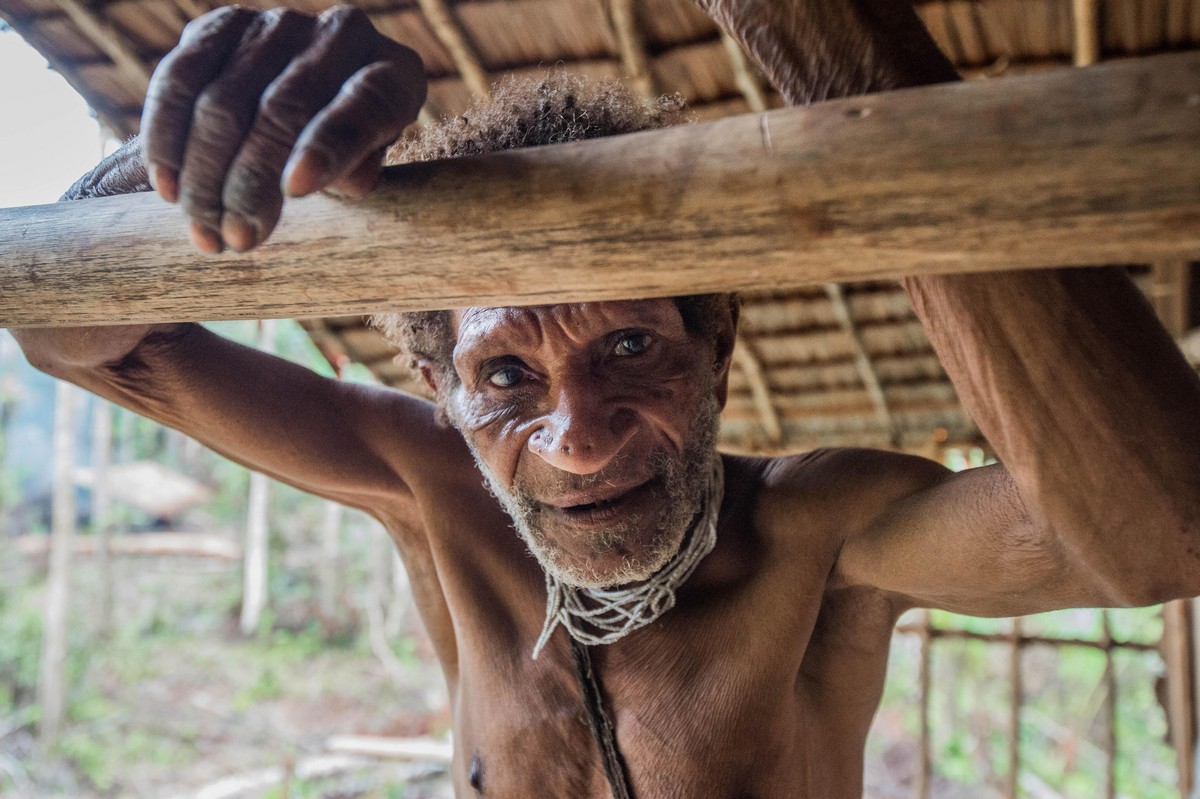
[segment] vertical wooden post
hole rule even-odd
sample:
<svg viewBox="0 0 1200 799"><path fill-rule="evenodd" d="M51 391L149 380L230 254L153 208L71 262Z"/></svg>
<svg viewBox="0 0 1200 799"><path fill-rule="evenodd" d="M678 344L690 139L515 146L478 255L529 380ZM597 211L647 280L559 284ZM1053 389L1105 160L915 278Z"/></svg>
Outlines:
<svg viewBox="0 0 1200 799"><path fill-rule="evenodd" d="M1021 618L1012 618L1010 661L1010 712L1008 732L1009 748L1009 759L1006 789L1007 799L1018 799L1019 793L1020 761L1020 726L1023 697L1022 651L1023 647Z"/></svg>
<svg viewBox="0 0 1200 799"><path fill-rule="evenodd" d="M1075 66L1088 66L1097 62L1100 56L1099 4L1098 0L1073 0L1073 14L1074 40L1073 53Z"/></svg>
<svg viewBox="0 0 1200 799"><path fill-rule="evenodd" d="M1182 794L1187 795L1194 787L1194 768L1196 752L1195 709L1193 704L1194 694L1190 609L1190 604L1185 601L1174 601L1163 606L1164 633L1162 643L1167 672L1167 708L1170 730L1179 770L1179 784Z"/></svg>
<svg viewBox="0 0 1200 799"><path fill-rule="evenodd" d="M922 609L919 627L920 644L919 657L919 769L913 792L914 799L929 799L932 775L932 764L930 735L931 731L929 712L931 681L931 648L933 633L930 612Z"/></svg>
<svg viewBox="0 0 1200 799"><path fill-rule="evenodd" d="M269 529L269 477L258 472L251 472L248 503L246 541L244 560L243 599L240 621L240 629L243 635L251 635L257 630L267 598ZM266 352L274 352L274 320L260 321L258 347Z"/></svg>
<svg viewBox="0 0 1200 799"><path fill-rule="evenodd" d="M1185 796L1196 785L1195 772L1197 751L1197 687L1194 658L1196 645L1191 618L1192 602L1180 600L1164 604L1162 612L1164 626L1162 644L1167 673L1169 726L1178 764L1180 790ZM1167 331L1178 341L1185 335L1190 315L1190 265L1184 260L1174 260L1152 264L1150 299Z"/></svg>
<svg viewBox="0 0 1200 799"><path fill-rule="evenodd" d="M67 655L67 625L71 556L75 536L76 506L74 494L75 450L75 410L79 393L73 385L59 381L56 386L56 398L53 443L54 455L52 501L52 527L37 698L40 710L39 735L44 744L57 740L65 720L66 706L65 662Z"/></svg>
<svg viewBox="0 0 1200 799"><path fill-rule="evenodd" d="M1105 724L1105 750L1107 757L1105 779L1105 799L1116 799L1115 767L1117 754L1116 716L1117 688L1113 658L1113 647L1109 611L1102 609L1102 642L1105 654L1105 664L1103 676L1105 695L1104 702Z"/></svg>
<svg viewBox="0 0 1200 799"><path fill-rule="evenodd" d="M99 584L98 618L98 631L102 638L108 638L111 634L113 622L113 598L114 584L112 572L111 543L111 494L108 482L112 450L112 431L113 407L108 401L98 397L93 400L92 425L92 464L93 476L91 494L91 519L92 533L95 537L96 564Z"/></svg>

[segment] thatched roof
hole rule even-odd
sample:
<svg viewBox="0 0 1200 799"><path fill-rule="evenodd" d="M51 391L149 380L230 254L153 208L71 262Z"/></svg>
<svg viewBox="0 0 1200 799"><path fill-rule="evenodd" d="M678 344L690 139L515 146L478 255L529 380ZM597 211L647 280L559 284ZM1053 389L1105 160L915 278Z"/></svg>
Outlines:
<svg viewBox="0 0 1200 799"><path fill-rule="evenodd" d="M923 451L945 444L979 442L979 433L964 411L901 291L892 283L870 283L745 296L742 331L723 432L727 447L759 451L793 450L828 445L896 446ZM688 0L358 0L379 29L421 52L432 83L423 119L459 113L496 78L557 65L595 77L624 79L640 94L679 92L687 99L700 120L763 109L780 103L736 47ZM1094 18L1084 13L1090 4L1061 0L955 0L918 3L919 12L941 47L969 78L991 78L1107 58L1200 48L1200 0L1103 0ZM122 136L136 132L146 83L158 59L170 49L188 20L218 5L205 0L0 0L0 15L31 42L81 92L105 123ZM392 362L393 354L357 317L304 322L312 337L332 363L362 362L384 383L412 387L407 371ZM1196 287L1186 263L1137 266L1144 287L1178 336L1196 325L1189 299ZM333 4L324 0L295 0L287 5L315 13ZM242 5L270 7L279 2L255 0Z"/></svg>

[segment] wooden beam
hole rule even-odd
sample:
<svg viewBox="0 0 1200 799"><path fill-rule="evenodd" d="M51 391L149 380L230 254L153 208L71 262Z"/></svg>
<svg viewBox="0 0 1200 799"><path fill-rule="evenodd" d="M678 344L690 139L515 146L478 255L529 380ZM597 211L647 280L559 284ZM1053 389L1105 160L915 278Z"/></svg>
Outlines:
<svg viewBox="0 0 1200 799"><path fill-rule="evenodd" d="M1190 314L1190 264L1184 259L1157 262L1151 265L1150 299L1161 321L1173 338L1180 340L1186 335Z"/></svg>
<svg viewBox="0 0 1200 799"><path fill-rule="evenodd" d="M53 0L82 34L111 59L124 79L128 88L138 97L144 96L149 86L151 71L122 32L109 22L78 0Z"/></svg>
<svg viewBox="0 0 1200 799"><path fill-rule="evenodd" d="M749 60L738 41L722 29L721 38L727 54L734 77L735 84L753 112L764 112L768 110L768 103L762 85Z"/></svg>
<svg viewBox="0 0 1200 799"><path fill-rule="evenodd" d="M1099 0L1073 0L1072 5L1073 33L1073 64L1078 67L1094 65L1100 58L1100 41Z"/></svg>
<svg viewBox="0 0 1200 799"><path fill-rule="evenodd" d="M841 286L835 283L827 283L825 287L826 294L831 304L834 315L850 343L856 370L875 408L877 420L882 427L890 432L894 439L898 433L879 379L874 367L869 353L860 335Z"/></svg>
<svg viewBox="0 0 1200 799"><path fill-rule="evenodd" d="M637 21L634 9L634 0L609 0L608 9L612 27L617 42L619 54L626 77L632 91L644 99L653 100L660 94L653 75L643 36Z"/></svg>
<svg viewBox="0 0 1200 799"><path fill-rule="evenodd" d="M75 60L63 58L56 55L56 45L43 35L34 18L30 17L18 18L0 9L0 18L15 31L44 58L52 69L59 73L78 94L84 98L103 126L107 128L119 138L128 137L137 131L136 125L131 129L126 122L128 116L122 109L104 102L88 85L80 76L79 68L81 64Z"/></svg>
<svg viewBox="0 0 1200 799"><path fill-rule="evenodd" d="M447 52L471 94L477 98L486 98L490 96L490 81L475 48L468 38L459 21L444 0L418 0L419 7L435 36Z"/></svg>
<svg viewBox="0 0 1200 799"><path fill-rule="evenodd" d="M750 389L753 403L758 413L769 443L778 445L782 440L782 430L762 365L743 336L739 335L736 340L733 355L734 362L743 373Z"/></svg>
<svg viewBox="0 0 1200 799"><path fill-rule="evenodd" d="M997 81L927 87L606 139L392 168L381 191L357 204L321 196L291 203L273 239L250 255L204 256L188 244L178 211L149 194L0 211L0 326L57 326L145 321L348 315L382 309L427 309L489 304L515 305L792 287L914 274L1156 261L1200 255L1200 53L1187 53Z"/></svg>
<svg viewBox="0 0 1200 799"><path fill-rule="evenodd" d="M208 0L174 0L175 7L188 19L193 20L211 11L213 7Z"/></svg>

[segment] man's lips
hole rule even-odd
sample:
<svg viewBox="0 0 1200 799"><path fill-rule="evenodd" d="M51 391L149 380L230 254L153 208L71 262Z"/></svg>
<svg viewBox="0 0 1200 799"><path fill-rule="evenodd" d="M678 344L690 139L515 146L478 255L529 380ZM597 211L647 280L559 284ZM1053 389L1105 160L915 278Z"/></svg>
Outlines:
<svg viewBox="0 0 1200 799"><path fill-rule="evenodd" d="M604 486L557 496L553 501L543 501L541 506L551 513L575 523L590 524L600 524L610 521L632 506L649 496L661 483L661 477L655 477L639 483L624 487Z"/></svg>

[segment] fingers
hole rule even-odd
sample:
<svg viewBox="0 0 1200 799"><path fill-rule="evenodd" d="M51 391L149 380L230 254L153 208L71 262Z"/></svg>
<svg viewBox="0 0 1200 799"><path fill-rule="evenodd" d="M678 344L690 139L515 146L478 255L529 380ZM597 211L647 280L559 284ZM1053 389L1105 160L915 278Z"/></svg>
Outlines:
<svg viewBox="0 0 1200 799"><path fill-rule="evenodd" d="M379 37L364 13L341 6L326 12L318 18L310 47L297 57L263 93L254 125L229 168L221 199L224 212L220 229L222 238L237 250L249 249L267 237L275 226L282 206L281 175L298 139L315 115L337 97L344 84L371 56ZM381 127L389 131L395 126L388 121L369 114L359 123L366 127ZM359 145L354 139L337 143L339 147L352 151ZM363 151L358 149L348 157L362 159Z"/></svg>
<svg viewBox="0 0 1200 799"><path fill-rule="evenodd" d="M193 106L201 91L219 74L228 58L253 20L255 15L247 9L226 6L189 23L184 29L179 46L161 60L150 82L142 116L143 157L153 184L167 202L176 202L178 193L178 174L183 165L186 143L191 124Z"/></svg>
<svg viewBox="0 0 1200 799"><path fill-rule="evenodd" d="M289 195L301 195L329 187L348 194L363 195L379 180L383 151L415 119L426 94L424 68L415 52L378 34L363 11L345 6L331 9L316 18L285 10L258 12L226 7L190 24L178 49L164 59L152 81L143 122L145 158L154 185L167 201L179 201L190 220L192 239L201 250L218 253L226 244L242 251L262 242L278 222L285 184Z"/></svg>
<svg viewBox="0 0 1200 799"><path fill-rule="evenodd" d="M375 62L355 73L344 85L332 102L307 125L297 141L293 155L284 173L284 187L289 196L302 196L326 187L338 181L341 190L356 193L356 187L373 187L364 153L370 154L376 175L382 167L381 151L400 136L406 126L414 120L424 100L424 81L419 82L420 91L415 93L410 89L413 64L406 60ZM340 180L353 174L356 179L348 181Z"/></svg>
<svg viewBox="0 0 1200 799"><path fill-rule="evenodd" d="M221 74L202 91L196 101L180 179L179 202L192 221L193 235L201 249L220 250L207 245L220 236L223 211L222 198L229 168L256 120L261 97L266 89L309 42L314 21L311 17L284 10L261 13L246 30L237 50Z"/></svg>

